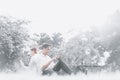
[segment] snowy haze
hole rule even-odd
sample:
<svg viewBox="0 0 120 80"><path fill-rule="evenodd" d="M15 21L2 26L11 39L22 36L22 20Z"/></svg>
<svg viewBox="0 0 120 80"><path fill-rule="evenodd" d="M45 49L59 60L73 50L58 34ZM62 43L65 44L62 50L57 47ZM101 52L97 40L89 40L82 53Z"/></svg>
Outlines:
<svg viewBox="0 0 120 80"><path fill-rule="evenodd" d="M32 22L28 25L29 32L30 34L37 33L45 32L46 33L51 34L55 32L59 32L62 33L65 38L66 38L74 34L81 29L89 29L90 26L99 26L105 23L109 17L110 16L117 10L120 10L120 7L119 0L0 0L0 15L9 16L11 16L19 19L28 20ZM0 80L49 80L47 79L54 80L120 80L119 73L102 73L92 74L92 73L87 75L81 74L69 76L60 76L54 75L49 77L47 76L41 76L43 77L33 74L28 73L30 72L20 72L16 73L7 73L9 74L4 73L0 73Z"/></svg>
<svg viewBox="0 0 120 80"><path fill-rule="evenodd" d="M17 74L13 73L9 74L8 72L8 74L2 73L0 73L0 80L49 80L47 79L52 80L119 80L120 79L119 75L119 71L118 73L104 73L106 72L102 73L92 73L87 75L81 74L81 73L77 75L65 76L59 76L55 75L49 76L42 76L36 75L32 73L25 72L23 73L15 73Z"/></svg>
<svg viewBox="0 0 120 80"><path fill-rule="evenodd" d="M119 0L58 0L21 0L0 0L0 14L3 15L12 16L18 18L29 20L31 21L28 28L29 28L31 34L35 32L37 33L44 32L51 34L55 32L60 32L64 34L68 34L69 30L85 28L89 26L94 26L104 24L104 23L110 15L112 15L116 10L120 9Z"/></svg>

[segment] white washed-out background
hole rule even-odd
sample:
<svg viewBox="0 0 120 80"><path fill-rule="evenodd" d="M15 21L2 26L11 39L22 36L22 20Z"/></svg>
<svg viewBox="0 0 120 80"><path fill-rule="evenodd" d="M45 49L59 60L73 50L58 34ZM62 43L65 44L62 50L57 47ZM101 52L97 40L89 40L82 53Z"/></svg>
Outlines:
<svg viewBox="0 0 120 80"><path fill-rule="evenodd" d="M69 75L71 76L67 75L63 76L59 76L55 74L51 76L40 76L36 74L27 72L20 72L16 73L0 73L0 80L120 80L120 74L119 76L120 72L116 72L112 73L108 72L110 73L106 72L96 73L88 73L88 75L83 75L85 74L80 73L76 75Z"/></svg>

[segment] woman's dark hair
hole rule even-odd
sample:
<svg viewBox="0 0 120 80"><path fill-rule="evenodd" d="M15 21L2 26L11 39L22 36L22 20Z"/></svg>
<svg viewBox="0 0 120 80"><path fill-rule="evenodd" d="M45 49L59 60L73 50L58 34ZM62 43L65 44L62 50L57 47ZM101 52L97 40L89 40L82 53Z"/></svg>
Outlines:
<svg viewBox="0 0 120 80"><path fill-rule="evenodd" d="M36 48L32 48L31 51L35 51L33 52L37 53L37 49Z"/></svg>
<svg viewBox="0 0 120 80"><path fill-rule="evenodd" d="M43 44L41 48L43 48L41 49L47 48L51 46L50 44Z"/></svg>

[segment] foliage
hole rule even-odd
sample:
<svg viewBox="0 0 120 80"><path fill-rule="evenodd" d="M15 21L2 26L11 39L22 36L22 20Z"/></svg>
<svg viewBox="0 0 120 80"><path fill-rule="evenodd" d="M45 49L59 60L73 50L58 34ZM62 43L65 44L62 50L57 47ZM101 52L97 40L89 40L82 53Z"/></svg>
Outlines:
<svg viewBox="0 0 120 80"><path fill-rule="evenodd" d="M37 42L39 46L40 46L45 43L51 44L53 48L54 47L59 48L62 42L63 42L63 38L61 33L54 33L50 36L49 34L45 33L41 33L39 34L35 34L35 35L37 38L36 42Z"/></svg>
<svg viewBox="0 0 120 80"><path fill-rule="evenodd" d="M0 16L0 69L3 70L7 69L14 70L15 70L14 65L14 63L18 62L20 56L23 48L24 48L24 42L27 40L28 36L26 30L23 26L23 24L27 24L28 23L22 20L18 20L11 17Z"/></svg>

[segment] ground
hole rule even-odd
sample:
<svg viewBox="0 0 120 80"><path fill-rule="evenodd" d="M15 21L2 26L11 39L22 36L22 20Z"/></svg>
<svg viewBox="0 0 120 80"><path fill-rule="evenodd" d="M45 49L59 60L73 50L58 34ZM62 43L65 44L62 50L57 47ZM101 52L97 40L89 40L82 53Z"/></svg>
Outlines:
<svg viewBox="0 0 120 80"><path fill-rule="evenodd" d="M88 73L88 75L83 75L85 74L80 73L76 75L67 76L69 75L61 76L59 76L55 74L51 76L40 76L33 73L25 72L20 72L18 73L0 73L0 80L49 80L47 79L52 80L120 80L120 75L119 77L120 72L116 72L112 73L113 72L109 73L111 72L107 73L109 72L95 73Z"/></svg>

